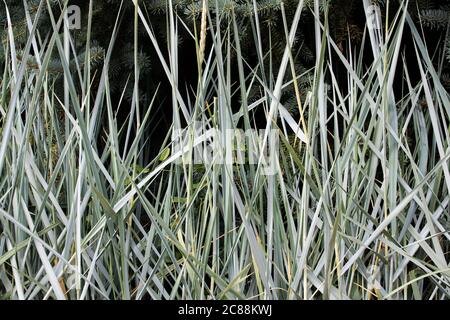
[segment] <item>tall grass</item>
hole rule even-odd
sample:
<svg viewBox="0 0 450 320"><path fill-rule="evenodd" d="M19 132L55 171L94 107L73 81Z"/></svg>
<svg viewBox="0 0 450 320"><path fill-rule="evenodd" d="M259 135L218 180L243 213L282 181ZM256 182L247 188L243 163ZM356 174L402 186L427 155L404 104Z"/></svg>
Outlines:
<svg viewBox="0 0 450 320"><path fill-rule="evenodd" d="M255 63L246 60L241 50L238 25L232 9L228 17L210 13L215 1L202 5L201 23L190 33L198 54L198 83L192 84L196 99L189 99L179 78L179 32L186 27L168 0L167 44L160 42L139 1L135 0L135 60L138 61L138 28L144 28L164 70L172 92L153 92L170 95L173 119L158 156L141 168L140 155L151 143L144 133L158 100L144 106L139 98L139 63L130 77L135 86L128 118L118 116L119 101L113 100L108 69L118 29L119 11L101 73L94 73L89 63L90 41L87 37L85 62L71 69L68 62L77 54L63 14L56 15L47 1L42 0L37 13L27 13L28 39L25 48L16 48L12 23L8 24L7 56L0 86L1 135L0 154L0 295L6 299L427 299L445 299L450 295L449 239L450 147L450 98L439 79L445 53L430 54L418 26L411 21L406 0L381 30L367 29L360 50L339 48L329 33L326 11L321 15L318 0L311 6L300 0L294 18L287 19L282 3L281 11L286 39L270 39L286 44L280 65L271 60L271 48L264 47L256 4L253 16L254 48L259 60ZM276 165L276 175L263 175L262 156L257 165L219 163L217 158L199 165L192 162L196 145L208 142L208 136L195 131L199 123L202 130L253 129L255 111L265 115L265 129L279 129L281 152L270 156ZM296 74L294 41L303 13L310 9L315 17L316 62L307 96L298 88L306 75ZM63 65L64 94L58 94L49 72L49 63L56 54ZM299 116L292 115L280 101L283 91L293 87ZM54 32L41 35L36 25L44 9L50 12ZM407 52L417 58L407 65L402 42L406 30L411 33L414 46ZM257 101L248 99L252 87L264 88ZM336 77L336 62L345 67L344 83ZM222 155L233 156L233 144L221 144ZM410 69L418 69L422 79L417 83L410 78ZM373 54L368 65L363 43L368 43ZM393 91L393 81L402 81L402 94ZM268 144L268 135L253 141L254 145ZM33 58L36 68L29 68L27 62ZM174 145L182 140L183 147L177 150ZM89 18L95 3L91 0ZM234 73L240 80L233 84Z"/></svg>

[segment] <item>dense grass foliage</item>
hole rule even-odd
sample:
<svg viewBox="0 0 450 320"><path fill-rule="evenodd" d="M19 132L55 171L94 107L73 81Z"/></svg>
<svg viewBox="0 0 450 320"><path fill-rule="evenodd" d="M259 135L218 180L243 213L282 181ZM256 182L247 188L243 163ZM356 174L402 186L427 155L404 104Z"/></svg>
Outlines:
<svg viewBox="0 0 450 320"><path fill-rule="evenodd" d="M329 11L323 1L299 1L293 16L287 17L282 2L279 13L282 38L263 43L258 10L251 15L252 40L244 45L256 51L257 61L248 61L243 54L239 27L233 7L223 16L212 1L201 3L199 24L185 25L171 2L167 0L165 43L155 33L144 6L134 0L133 37L133 72L122 76L134 87L130 103L124 103L127 83L119 95L113 93L109 65L119 31L120 9L100 69L92 69L90 31L94 21L87 19L84 63L72 63L79 55L63 13L52 11L54 1L41 0L37 9L30 14L26 5L27 40L22 47L16 43L13 24L8 18L8 40L4 45L5 58L0 87L0 295L4 299L447 299L450 294L450 205L450 96L442 80L442 71L448 67L446 43L441 40L435 48L429 48L421 26L411 19L409 1L400 1L398 12L386 12L381 29L365 28L361 42L354 46L350 37L345 48L330 35ZM280 150L269 155L275 174L264 174L264 146L270 143L268 134L248 137L258 151L257 164L221 162L216 153L210 161L193 163L196 147L211 141L208 132L241 129L245 131L260 128L278 130ZM141 105L139 81L152 75L140 73L139 34L144 32L158 59L150 63L160 65L171 90L154 89L145 105ZM305 11L314 16L309 31L315 39L314 67L301 74L296 71L297 52L292 49ZM179 32L188 32L197 62L195 83L180 82ZM165 143L156 144L146 135L148 124L158 108L161 94L167 99L163 107L171 108L172 120L167 131L159 130ZM49 11L53 31L42 35L37 24L44 9ZM231 160L236 153L236 145L220 138L219 151ZM283 105L281 96L290 89L296 110ZM148 148L159 150L152 160L143 164L142 153ZM62 69L61 78L54 78L51 64L56 58ZM283 43L281 59L273 59L272 47ZM371 3L364 0L359 2L367 12ZM257 98L248 99L255 89L260 91ZM90 0L89 18L96 3Z"/></svg>

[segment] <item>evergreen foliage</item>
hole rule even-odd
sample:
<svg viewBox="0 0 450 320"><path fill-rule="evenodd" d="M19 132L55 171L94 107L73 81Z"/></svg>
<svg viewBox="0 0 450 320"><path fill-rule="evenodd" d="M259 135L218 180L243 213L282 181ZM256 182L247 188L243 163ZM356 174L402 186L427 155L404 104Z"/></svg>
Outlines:
<svg viewBox="0 0 450 320"><path fill-rule="evenodd" d="M213 22L218 14L223 24L230 23L230 13L234 11L239 20L238 22L243 50L250 57L256 53L245 45L254 42L251 23L249 17L257 13L264 29L261 33L264 46L272 48L272 58L276 62L282 56L284 34L280 12L281 0L209 0L209 9ZM365 26L361 21L361 7L359 1L335 0L320 0L320 9L322 13L327 2L329 6L329 26L335 40L343 49L348 39L356 43L361 40ZM93 9L93 19L91 63L95 65L101 63L106 49L113 22L121 4L124 10L123 19L128 21L133 13L133 2L118 0L96 0ZM438 0L410 0L410 7L418 9L409 11L431 30L441 32L446 46L446 59L450 60L450 32L448 32L450 11L450 5ZM127 82L127 75L133 73L134 64L132 30L134 26L130 23L122 23L116 49L111 62L111 75L117 76L112 89L123 88ZM313 19L312 10L313 0L304 0L310 11L305 10L304 28L300 28L295 42L297 49L296 72L302 74L314 60L314 52L309 35L312 30L308 27ZM6 0L19 53L26 40L27 27L23 1ZM147 9L146 14L152 22L152 27L156 29L161 37L166 37L166 14L169 0L139 0L140 4ZM179 18L193 31L193 23L199 23L202 0L172 0L171 2ZM76 58L79 63L83 63L85 54L83 50L87 25L88 1L71 0L68 4L76 4L82 7L83 17L82 29L74 32L75 44L80 55ZM151 69L151 61L157 59L153 52L149 52L146 45L141 45L139 52L139 69L142 74L148 74ZM0 47L0 62L5 59L4 54L8 37L6 29L8 23L6 10L0 10L0 37L2 45ZM39 29L43 40L51 27L48 15L42 14ZM284 0L284 4L287 17L292 17L298 0ZM31 17L36 11L40 0L28 0L27 4ZM61 63L55 57L51 70L62 72ZM49 0L52 8L61 8L63 1ZM142 84L143 92L153 90L157 84ZM126 96L129 100L132 95L132 89L130 84ZM373 2L384 7L386 0L377 0ZM141 36L145 36L145 29L140 27ZM36 64L30 60L30 67ZM186 31L183 35L190 37Z"/></svg>

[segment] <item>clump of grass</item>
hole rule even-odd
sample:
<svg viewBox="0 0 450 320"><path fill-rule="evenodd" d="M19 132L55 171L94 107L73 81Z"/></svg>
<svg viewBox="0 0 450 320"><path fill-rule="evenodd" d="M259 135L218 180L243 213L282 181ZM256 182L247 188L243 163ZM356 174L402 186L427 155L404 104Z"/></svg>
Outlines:
<svg viewBox="0 0 450 320"><path fill-rule="evenodd" d="M117 115L117 102L112 98L108 67L118 29L117 19L101 74L92 74L89 60L90 44L87 40L85 62L74 73L69 67L70 57L77 56L63 16L53 16L49 2L42 1L33 19L27 14L28 40L18 61L12 25L8 25L9 39L0 90L1 133L0 150L0 295L12 299L261 299L445 299L450 295L449 241L450 139L450 102L432 58L405 5L395 14L394 22L383 30L366 30L364 43L370 43L374 58L369 65L362 63L364 48L344 54L329 34L327 14L320 16L319 1L314 1L316 54L313 79L307 95L302 97L298 86L304 75L295 74L295 55L291 49L305 6L300 0L294 16L289 22L281 8L285 32L285 52L278 66L270 58L270 48L262 48L257 11L251 18L255 26L254 46L259 59L255 68L241 54L238 27L232 10L224 17L211 15L204 1L201 29L190 33L198 51L199 77L194 101L183 95L178 72L178 32L187 25L181 23L168 0L167 55L137 0L135 4L135 48L139 23L143 25L171 85L173 122L160 153L144 167L139 165L140 152L148 146L144 131L156 105L155 98L146 108L139 108L139 63L135 64L133 97L129 116L125 121ZM265 129L279 129L281 153L271 155L276 165L275 175L262 175L262 157L256 165L219 163L218 159L199 165L192 162L196 145L208 142L208 134L198 134L196 127L200 124L203 133L238 128L241 122L245 131L254 128L251 114L257 110L266 116ZM49 77L51 57L59 56L64 72L64 93L59 95ZM416 62L411 66L402 59L402 42L405 29L411 31ZM295 118L279 101L284 90L293 85L298 112ZM54 32L41 36L36 25L44 8L50 11ZM332 53L346 69L346 89L337 81ZM249 102L247 94L255 87L264 88L260 99ZM408 75L411 68L419 69L421 80L415 84ZM400 95L392 90L394 80L403 82L404 91ZM224 155L233 154L233 145L219 145ZM231 73L238 73L238 91L232 83ZM33 57L38 67L29 69L26 62ZM181 139L186 142L180 150L174 147ZM239 94L239 111L232 103ZM91 82L99 76L95 92ZM220 19L228 19L224 30Z"/></svg>

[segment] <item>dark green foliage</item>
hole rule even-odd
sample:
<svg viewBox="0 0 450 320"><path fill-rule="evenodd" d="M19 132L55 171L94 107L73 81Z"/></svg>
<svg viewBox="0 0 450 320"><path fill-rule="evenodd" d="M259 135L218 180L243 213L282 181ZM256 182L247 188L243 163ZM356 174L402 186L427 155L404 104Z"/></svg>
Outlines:
<svg viewBox="0 0 450 320"><path fill-rule="evenodd" d="M122 18L119 35L110 65L111 85L114 92L121 92L125 89L125 96L129 102L132 96L132 83L128 80L134 73L133 22L134 5L132 1L113 0L96 0L93 5L91 56L91 65L101 65L116 16L122 3ZM284 47L285 37L280 14L281 0L209 0L210 19L216 24L216 18L220 17L222 25L230 23L233 11L238 19L242 49L248 61L256 61L252 21L255 4L263 27L261 34L264 52L271 48L271 57L274 67L281 57ZM330 29L333 37L342 50L348 47L347 41L357 44L362 38L365 26L361 2L342 0L326 0L320 2L320 10L322 15L328 3ZM450 61L449 5L437 0L410 0L411 13L415 15L414 19L421 19L431 32L441 32L445 45L445 58ZM294 46L296 69L299 75L314 63L315 49L311 46L313 0L305 0L308 8L304 10L302 21L303 26L297 36ZM142 94L140 98L146 100L146 92L152 92L164 76L161 70L152 70L152 60L156 59L155 52L150 50L144 28L140 27L140 38L147 40L140 41L138 60L141 79L140 84ZM152 27L157 33L161 41L165 41L166 33L166 14L169 0L139 0L140 5L146 9L145 14L151 17ZM27 28L23 1L5 0L10 14L18 53L27 39ZM177 15L192 32L195 22L199 28L202 0L171 0L172 4L176 10ZM77 60L80 65L84 64L87 21L90 1L77 1L73 0L68 3L79 5L82 10L82 29L73 31L74 42L78 53ZM6 10L3 3L0 12L0 37L2 45L0 47L0 63L5 60L5 49L8 43ZM44 14L39 22L40 37L43 40L52 28L48 14ZM292 18L298 0L284 0L287 18ZM40 0L28 0L27 5L32 19L38 7ZM64 1L53 0L49 1L56 15ZM55 59L50 70L54 70L56 77L62 70L59 60ZM184 26L179 24L181 40L190 37L189 33L184 31ZM180 49L184 54L195 56L195 52L188 47ZM287 106L292 98L292 92L287 92ZM373 1L383 7L387 1ZM30 69L36 65L32 61L28 61ZM254 90L254 99L258 97L258 90ZM447 69L443 74L444 79L448 78ZM398 1L390 1L391 5L395 5ZM44 12L48 7L44 2ZM148 79L151 73L152 80Z"/></svg>

